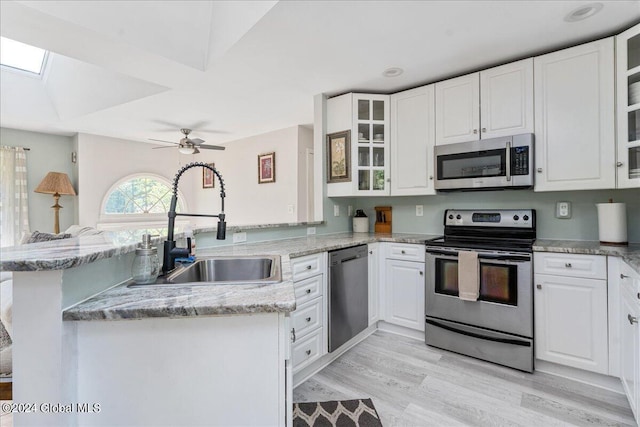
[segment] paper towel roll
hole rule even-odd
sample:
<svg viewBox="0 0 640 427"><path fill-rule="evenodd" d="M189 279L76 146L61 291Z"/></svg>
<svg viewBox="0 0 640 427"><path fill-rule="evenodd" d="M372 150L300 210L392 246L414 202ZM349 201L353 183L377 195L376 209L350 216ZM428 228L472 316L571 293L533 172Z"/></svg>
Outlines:
<svg viewBox="0 0 640 427"><path fill-rule="evenodd" d="M604 244L627 244L627 232L626 209L626 203L599 203L601 204L596 204L598 213L599 235L600 242Z"/></svg>

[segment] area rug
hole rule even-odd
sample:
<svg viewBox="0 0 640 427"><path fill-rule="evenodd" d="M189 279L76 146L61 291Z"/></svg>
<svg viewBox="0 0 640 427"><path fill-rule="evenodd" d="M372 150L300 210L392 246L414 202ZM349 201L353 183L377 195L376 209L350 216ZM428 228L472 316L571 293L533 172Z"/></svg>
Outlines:
<svg viewBox="0 0 640 427"><path fill-rule="evenodd" d="M382 427L380 419L371 399L357 399L355 400L349 400L318 402L300 403L294 403L293 414L293 427Z"/></svg>

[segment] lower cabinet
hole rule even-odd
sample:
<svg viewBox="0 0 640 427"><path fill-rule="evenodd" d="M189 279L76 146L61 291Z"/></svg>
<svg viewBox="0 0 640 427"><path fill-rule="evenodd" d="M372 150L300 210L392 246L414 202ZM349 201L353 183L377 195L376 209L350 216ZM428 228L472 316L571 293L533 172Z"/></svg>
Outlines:
<svg viewBox="0 0 640 427"><path fill-rule="evenodd" d="M386 293L385 304L385 321L394 324L417 330L424 331L425 327L425 314L424 307L425 289L424 262L418 262L393 259L385 259L385 277L384 275Z"/></svg>
<svg viewBox="0 0 640 427"><path fill-rule="evenodd" d="M291 313L292 356L293 370L294 374L323 356L327 352L326 289L326 252L293 259L291 260L297 309Z"/></svg>
<svg viewBox="0 0 640 427"><path fill-rule="evenodd" d="M607 297L607 281L602 280L535 274L535 330L536 358L603 374L608 374Z"/></svg>
<svg viewBox="0 0 640 427"><path fill-rule="evenodd" d="M621 262L619 310L618 315L618 323L620 327L620 375L622 384L637 421L640 420L640 326L638 322L640 322L640 275L636 274L631 268Z"/></svg>

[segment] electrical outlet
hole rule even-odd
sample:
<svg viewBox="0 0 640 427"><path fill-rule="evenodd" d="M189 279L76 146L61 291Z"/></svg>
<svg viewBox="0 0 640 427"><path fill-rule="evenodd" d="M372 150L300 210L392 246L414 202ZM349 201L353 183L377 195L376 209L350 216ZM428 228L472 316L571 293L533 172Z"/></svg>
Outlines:
<svg viewBox="0 0 640 427"><path fill-rule="evenodd" d="M349 217L353 216L353 207L354 206L350 205L348 207L348 215Z"/></svg>
<svg viewBox="0 0 640 427"><path fill-rule="evenodd" d="M239 243L246 242L247 238L247 236L246 232L235 232L237 233L233 233L233 243Z"/></svg>
<svg viewBox="0 0 640 427"><path fill-rule="evenodd" d="M340 206L338 205L334 205L334 216L338 217L340 214Z"/></svg>
<svg viewBox="0 0 640 427"><path fill-rule="evenodd" d="M307 235L315 235L316 233L316 228L314 227L308 227L307 230Z"/></svg>
<svg viewBox="0 0 640 427"><path fill-rule="evenodd" d="M294 214L294 205L287 205L287 213L290 214Z"/></svg>
<svg viewBox="0 0 640 427"><path fill-rule="evenodd" d="M563 201L565 202L557 202L556 205L556 218L565 219L571 218L571 202Z"/></svg>
<svg viewBox="0 0 640 427"><path fill-rule="evenodd" d="M424 215L423 209L423 205L416 205L416 216L420 216L419 217Z"/></svg>

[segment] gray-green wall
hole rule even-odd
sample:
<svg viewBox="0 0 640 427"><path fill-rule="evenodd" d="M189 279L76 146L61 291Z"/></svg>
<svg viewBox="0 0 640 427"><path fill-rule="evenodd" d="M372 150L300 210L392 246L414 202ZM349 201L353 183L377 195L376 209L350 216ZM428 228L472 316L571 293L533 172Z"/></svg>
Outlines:
<svg viewBox="0 0 640 427"><path fill-rule="evenodd" d="M52 195L36 193L33 191L49 171L67 173L77 192L78 188L75 167L71 160L71 153L73 149L72 137L48 134L5 128L0 128L0 145L16 147L15 146L30 148L26 155L27 159L27 164L29 203L29 219L31 231L53 232L54 211L50 208L54 203ZM76 198L72 196L61 196L59 203L64 208L60 210L60 228L62 232L73 224L77 224L77 217Z"/></svg>
<svg viewBox="0 0 640 427"><path fill-rule="evenodd" d="M355 209L364 209L370 220L370 231L375 220L375 206L392 206L393 232L415 232L435 234L443 234L443 213L446 208L531 208L537 210L537 238L576 240L598 240L598 224L596 203L607 202L610 197L616 202L624 202L627 206L627 216L628 238L630 242L640 242L640 189L624 190L575 191L565 192L553 192L537 193L530 190L492 191L447 193L432 196L400 197L356 198L350 200ZM572 219L555 219L555 204L559 201L572 201ZM418 218L415 214L415 205L424 205L424 216ZM337 202L341 199L329 199Z"/></svg>

